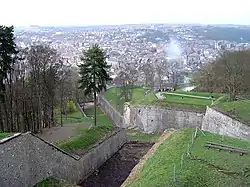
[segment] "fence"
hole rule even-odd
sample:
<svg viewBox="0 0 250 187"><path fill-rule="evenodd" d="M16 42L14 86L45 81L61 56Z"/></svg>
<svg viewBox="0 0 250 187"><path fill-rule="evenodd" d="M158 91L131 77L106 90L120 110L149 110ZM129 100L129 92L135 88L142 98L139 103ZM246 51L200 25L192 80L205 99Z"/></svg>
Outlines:
<svg viewBox="0 0 250 187"><path fill-rule="evenodd" d="M178 173L179 175L182 170L185 164L185 159L189 159L191 155L191 151L194 143L197 136L198 131L200 131L201 132L203 136L205 136L204 132L198 127L196 127L196 128L192 134L192 136L190 140L190 142L188 142L187 147L187 151L182 154L180 160L180 164L179 162L177 166L174 162L173 171L173 181L172 181L169 183L173 185L166 185L169 186L182 186L182 182L178 177ZM177 167L179 164L179 168Z"/></svg>

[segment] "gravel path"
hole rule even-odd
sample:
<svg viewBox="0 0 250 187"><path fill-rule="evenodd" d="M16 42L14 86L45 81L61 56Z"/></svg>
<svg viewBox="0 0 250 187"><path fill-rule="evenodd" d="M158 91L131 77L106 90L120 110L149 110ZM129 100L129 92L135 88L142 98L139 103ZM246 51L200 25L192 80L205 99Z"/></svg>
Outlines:
<svg viewBox="0 0 250 187"><path fill-rule="evenodd" d="M89 124L87 123L76 123L72 124L66 124L61 127L61 126L54 127L46 129L45 128L41 134L38 134L38 136L51 143L55 143L61 141L69 139L71 137L76 135L77 133L76 129L80 127L89 126Z"/></svg>

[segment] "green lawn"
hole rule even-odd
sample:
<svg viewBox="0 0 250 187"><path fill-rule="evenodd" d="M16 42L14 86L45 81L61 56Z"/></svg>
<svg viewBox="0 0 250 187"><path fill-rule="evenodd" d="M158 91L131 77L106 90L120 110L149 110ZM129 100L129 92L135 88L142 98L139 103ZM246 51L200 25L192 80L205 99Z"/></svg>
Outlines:
<svg viewBox="0 0 250 187"><path fill-rule="evenodd" d="M243 177L242 172L244 168L250 168L250 159L249 155L240 156L239 153L220 151L213 149L208 149L204 147L205 141L211 141L223 144L242 147L248 149L250 152L250 142L240 140L228 137L223 138L219 135L206 132L204 137L199 131L191 150L191 155L206 161L204 162L196 160L192 160L186 156L187 149L187 145L191 140L191 136L195 129L186 129L177 131L170 135L170 137L163 142L153 156L149 158L141 170L132 181L128 181L127 186L133 187L170 186L204 187L225 187L246 186L250 186L250 175ZM184 153L184 159L183 166L181 169L181 158ZM177 184L174 180L174 165L175 167ZM223 169L230 172L221 172L220 169ZM232 175L233 171L237 173L237 175ZM208 165L212 163L215 167Z"/></svg>
<svg viewBox="0 0 250 187"><path fill-rule="evenodd" d="M150 95L145 96L146 88L138 87L137 87L133 89L133 96L132 101L129 102L133 105L153 105L167 107L171 107L173 106L181 108L196 109L200 109L204 110L205 109L207 105L211 105L211 100L207 99L194 98L188 97L184 97L178 96L172 95L168 95L166 93L163 95L167 95L166 99L161 101L157 99L155 95L152 93L148 94ZM108 91L104 93L104 97L114 106L121 112L123 108L124 101L119 100L119 103L117 98L121 88L115 87L108 90ZM172 93L176 93L190 95L206 97L210 97L211 95L210 93L202 92L190 92L178 91L176 92L170 92ZM224 94L215 93L214 96L215 98L220 96Z"/></svg>
<svg viewBox="0 0 250 187"><path fill-rule="evenodd" d="M238 100L240 101L226 102L220 102L217 106L220 110L224 111L230 115L231 116L235 117L235 118L243 121L249 124L250 126L250 100Z"/></svg>
<svg viewBox="0 0 250 187"><path fill-rule="evenodd" d="M166 93L164 94L166 98L165 101L172 103L184 104L191 105L196 105L206 107L207 105L211 105L212 103L212 101L207 99L194 98L190 97L173 95L169 95Z"/></svg>
<svg viewBox="0 0 250 187"><path fill-rule="evenodd" d="M150 142L156 142L160 136L162 134L160 133L153 133L149 134L142 132L138 130L127 130L126 133L128 140L135 141Z"/></svg>
<svg viewBox="0 0 250 187"><path fill-rule="evenodd" d="M60 142L56 145L66 151L71 152L75 151L79 149L85 149L96 143L96 142L105 137L105 136L113 131L113 127L111 119L105 114L102 111L98 106L97 109L97 126L93 126L89 127L88 126L79 128L76 129L78 135L68 140ZM86 121L84 122L89 122L93 124L93 118L92 118L94 114L94 108L90 108L92 109L86 109L85 112L87 116ZM77 117L78 116L74 112L73 115L76 115L75 117Z"/></svg>
<svg viewBox="0 0 250 187"><path fill-rule="evenodd" d="M137 105L139 104L144 105L148 105L157 100L156 96L152 92L149 94L145 96L145 92L149 89L140 87L136 87L134 88L133 89L132 96L132 100L129 102L133 105ZM124 99L117 99L119 98L120 90L122 88L116 87L112 87L114 88L111 88L104 93L104 97L111 103L111 105L119 109L123 109Z"/></svg>
<svg viewBox="0 0 250 187"><path fill-rule="evenodd" d="M63 124L81 123L82 122L89 122L92 120L89 118L87 118L83 115L82 114L80 111L80 110L77 109L75 112L69 113L67 116L65 115L64 114L62 119L64 120L62 120ZM56 118L58 123L62 122L61 121L60 114L58 114Z"/></svg>
<svg viewBox="0 0 250 187"><path fill-rule="evenodd" d="M10 133L0 133L0 139L7 138Z"/></svg>
<svg viewBox="0 0 250 187"><path fill-rule="evenodd" d="M66 116L67 115L63 115L63 124L81 123L84 122L89 123L93 123L94 120L92 119L94 115L94 108L90 108L92 109L87 109L84 111L87 116L86 118L83 114L82 114L80 110L77 109L76 111L70 113ZM100 124L112 124L112 123L109 117L103 113L99 107L97 107L97 123ZM57 114L57 118L56 119L59 124L61 119L59 114Z"/></svg>
<svg viewBox="0 0 250 187"><path fill-rule="evenodd" d="M175 93L189 95L200 96L205 97L209 97L213 96L214 98L218 98L224 95L225 94L220 93L216 93L202 92L193 92L179 91L175 91L170 93Z"/></svg>
<svg viewBox="0 0 250 187"><path fill-rule="evenodd" d="M42 181L33 186L34 187L79 187L76 185L74 185L67 182L63 180L56 179L52 177L48 177L50 178L45 179Z"/></svg>
<svg viewBox="0 0 250 187"><path fill-rule="evenodd" d="M86 149L100 140L113 131L113 126L111 125L98 125L96 126L77 128L78 134L78 135L68 140L64 141L58 143L57 146L62 149L69 152L73 152L80 149Z"/></svg>
<svg viewBox="0 0 250 187"><path fill-rule="evenodd" d="M108 115L104 114L100 108L101 107L97 107L97 124L103 124L108 125L112 124L112 120L110 119ZM93 122L93 119L90 118L93 118L94 114L94 108L90 108L92 109L87 109L86 108L85 113L91 120L89 121Z"/></svg>

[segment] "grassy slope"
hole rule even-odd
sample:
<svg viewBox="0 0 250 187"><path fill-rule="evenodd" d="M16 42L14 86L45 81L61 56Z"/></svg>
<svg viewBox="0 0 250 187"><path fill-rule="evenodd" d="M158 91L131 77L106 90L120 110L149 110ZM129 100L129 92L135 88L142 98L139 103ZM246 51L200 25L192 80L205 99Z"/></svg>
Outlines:
<svg viewBox="0 0 250 187"><path fill-rule="evenodd" d="M242 120L247 123L250 124L250 100L239 100L241 101L226 102L222 102L217 105L218 108L224 111L230 115L240 120ZM235 112L234 110L235 108Z"/></svg>
<svg viewBox="0 0 250 187"><path fill-rule="evenodd" d="M51 177L50 177L46 179L33 186L34 187L77 187L77 185L74 185L67 182L63 180L56 179Z"/></svg>
<svg viewBox="0 0 250 187"><path fill-rule="evenodd" d="M167 107L171 107L173 106L182 108L182 107L186 108L201 109L205 109L206 104L207 105L211 105L211 100L192 98L185 98L183 99L179 96L172 96L174 95L169 96L164 100L163 101L159 101L153 93L148 94L150 95L145 96L146 88L141 88L136 87L138 88L134 88L132 97L133 97L131 102L129 102L133 105L153 105ZM117 96L119 93L119 89L121 88L112 88L105 92L104 97L114 106L120 111L122 111L121 108L123 107L124 101L119 100L119 104L118 101ZM203 96L207 96L207 92L205 95L200 95Z"/></svg>
<svg viewBox="0 0 250 187"><path fill-rule="evenodd" d="M0 133L0 139L2 139L8 137L9 133Z"/></svg>
<svg viewBox="0 0 250 187"><path fill-rule="evenodd" d="M137 87L133 89L132 97L132 101L130 103L135 105L139 104L143 104L145 105L150 104L153 102L151 101L156 101L157 99L153 93L148 94L150 95L145 96L145 93L148 89L140 87ZM110 88L106 93L105 91L104 96L113 106L117 107L117 105L122 105L123 107L124 101L125 100L119 100L117 99L120 93L120 88L118 87L113 87L115 88Z"/></svg>
<svg viewBox="0 0 250 187"><path fill-rule="evenodd" d="M187 143L190 142L193 129L186 129L184 130L175 132L162 144L156 152L145 164L142 170L134 180L129 182L129 186L137 187L144 186L142 187L161 186L175 186L173 182L173 171L174 165L176 165L177 177L181 182L182 185L190 187L215 187L219 186L221 187L240 186L242 180L238 177L235 178L218 171L198 161L191 160L185 156L184 159L183 170L180 169L181 155L187 151ZM205 138L201 133L198 133L197 139L196 139L191 153L204 159L209 162L232 171L242 171L243 167L246 166L250 167L250 158L248 155L240 156L236 153L231 153L224 151L219 152L218 150L204 148L203 146L206 141L210 141L226 144L242 147L250 150L250 142L242 141L233 138L225 137L223 142L221 142L222 137L218 135L206 132ZM245 179L250 183L250 179L249 177Z"/></svg>
<svg viewBox="0 0 250 187"><path fill-rule="evenodd" d="M77 133L78 131L78 135L68 140L64 141L58 143L57 146L65 150L70 152L74 151L78 149L84 149L88 148L104 137L113 130L112 122L111 121L109 117L103 113L99 107L97 109L97 126L76 128ZM88 117L88 122L92 122L93 124L93 119L90 118L92 117L94 113L94 109L89 109L85 110L86 114Z"/></svg>
<svg viewBox="0 0 250 187"><path fill-rule="evenodd" d="M161 134L159 133L153 133L149 134L141 132L142 131L134 130L127 130L126 132L128 140L135 141L150 142L156 142L158 138L159 138Z"/></svg>
<svg viewBox="0 0 250 187"><path fill-rule="evenodd" d="M108 115L104 114L100 108L101 107L97 107L97 124L101 124L104 125L102 124L108 125L112 124L112 122L110 118L109 119ZM90 108L92 109L86 109L85 111L85 115L86 113L87 117L91 117L93 118L94 114L94 108ZM90 121L94 122L93 121L93 119L91 119Z"/></svg>

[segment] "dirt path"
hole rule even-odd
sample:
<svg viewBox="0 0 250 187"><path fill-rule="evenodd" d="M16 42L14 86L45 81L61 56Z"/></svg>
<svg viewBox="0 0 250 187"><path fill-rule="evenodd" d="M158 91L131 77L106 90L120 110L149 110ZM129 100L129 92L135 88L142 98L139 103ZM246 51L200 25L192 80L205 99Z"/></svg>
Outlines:
<svg viewBox="0 0 250 187"><path fill-rule="evenodd" d="M80 127L85 127L90 125L86 123L75 123L73 124L66 124L61 127L61 126L44 129L42 133L40 134L38 134L38 136L51 143L54 143L68 139L71 137L76 135L77 133L76 129Z"/></svg>
<svg viewBox="0 0 250 187"><path fill-rule="evenodd" d="M80 186L87 187L120 187L120 186L124 181L127 177L133 168L139 161L142 156L148 151L153 144L154 143L138 142L128 142L112 157L106 162L93 174L80 185Z"/></svg>

